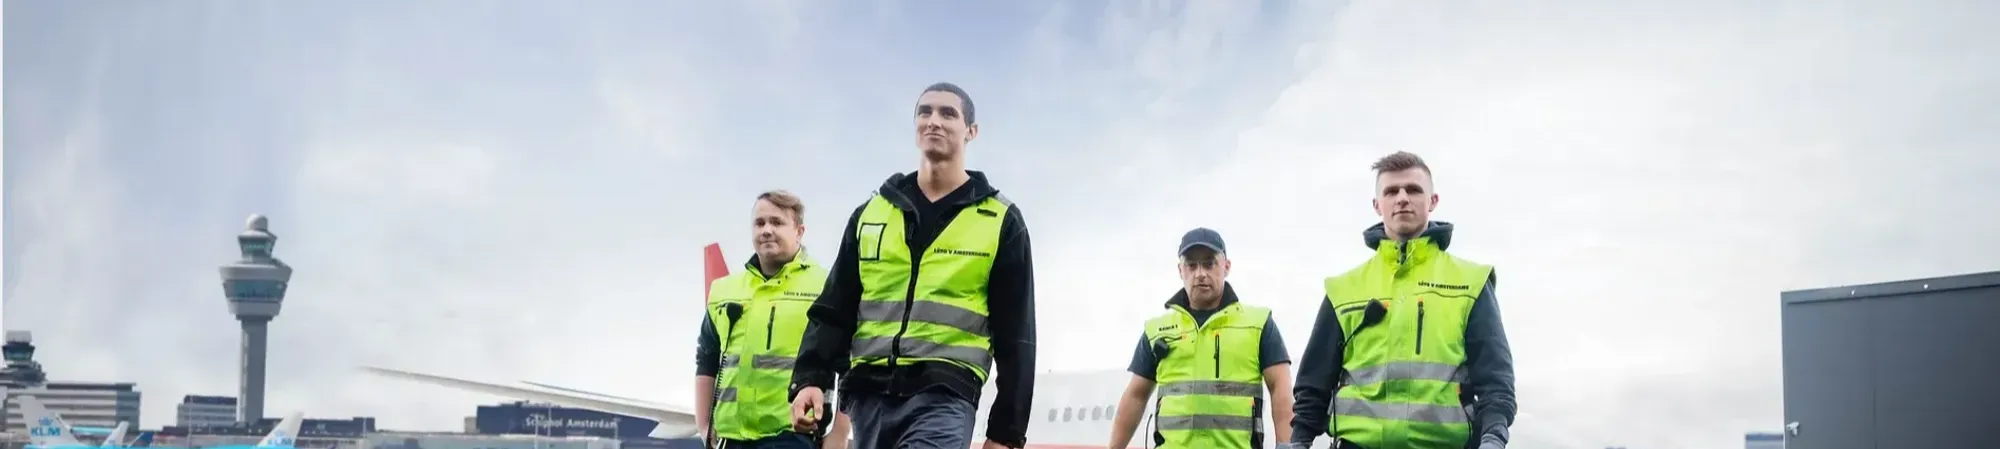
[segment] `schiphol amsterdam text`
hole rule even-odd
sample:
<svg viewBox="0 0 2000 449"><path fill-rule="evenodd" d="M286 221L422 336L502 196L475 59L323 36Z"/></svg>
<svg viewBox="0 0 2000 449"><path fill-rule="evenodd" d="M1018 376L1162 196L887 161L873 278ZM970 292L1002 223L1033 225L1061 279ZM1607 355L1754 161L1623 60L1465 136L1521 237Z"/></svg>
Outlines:
<svg viewBox="0 0 2000 449"><path fill-rule="evenodd" d="M528 427L551 428L574 428L597 429L618 429L619 420L615 418L591 420L583 419L571 419L567 420L552 418L539 414L527 416L524 422Z"/></svg>

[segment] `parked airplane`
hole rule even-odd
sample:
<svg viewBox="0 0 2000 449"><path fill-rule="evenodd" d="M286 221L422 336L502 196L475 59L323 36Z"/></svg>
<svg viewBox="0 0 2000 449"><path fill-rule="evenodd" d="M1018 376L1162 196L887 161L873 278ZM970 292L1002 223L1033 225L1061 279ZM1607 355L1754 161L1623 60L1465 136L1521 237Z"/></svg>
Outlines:
<svg viewBox="0 0 2000 449"><path fill-rule="evenodd" d="M100 427L71 426L71 432L75 435L103 435L101 447L107 448L120 447L149 447L152 438L153 432L142 432L128 444L123 439L129 428L129 422L121 421L113 428L108 429Z"/></svg>
<svg viewBox="0 0 2000 449"><path fill-rule="evenodd" d="M1037 410L1029 429L1027 449L1064 449L1105 448L1108 443L1117 405L1132 375L1122 369L1073 372L1046 372L1037 375L1033 405ZM692 406L662 403L525 381L534 389L377 367L361 367L364 371L378 375L463 390L651 419L660 423L649 436L656 438L688 438L698 433ZM710 244L705 249L705 298L707 285L729 273L718 244ZM996 393L990 382L982 396L972 446L979 447L983 442L988 410ZM1153 447L1152 428L1153 403L1149 402L1143 420L1130 445L1133 449ZM1267 418L1263 424L1266 437L1262 447L1273 448L1277 442ZM1316 448L1327 448L1327 438L1318 438ZM1262 416L1272 416L1268 408Z"/></svg>
<svg viewBox="0 0 2000 449"><path fill-rule="evenodd" d="M257 443L253 445L227 445L206 447L202 449L296 449L296 438L303 421L302 412L293 412L277 423L269 433Z"/></svg>
<svg viewBox="0 0 2000 449"><path fill-rule="evenodd" d="M115 428L105 435L101 447L123 447L123 438L129 426L129 422L120 421Z"/></svg>
<svg viewBox="0 0 2000 449"><path fill-rule="evenodd" d="M58 415L47 409L44 404L32 396L22 396L17 399L23 418L29 422L30 441L25 447L29 449L89 449L142 447L150 445L152 432L145 432L135 440L135 447L120 444L130 423L121 422L108 434L101 446L85 445L75 437L75 430ZM270 433L256 445L221 446L208 449L296 449L294 437L302 423L302 414L295 412L278 423Z"/></svg>
<svg viewBox="0 0 2000 449"><path fill-rule="evenodd" d="M257 444L246 448L265 449L294 449L296 445L296 439L303 420L301 412L293 412L277 424L270 433ZM235 446L241 448L245 446Z"/></svg>
<svg viewBox="0 0 2000 449"><path fill-rule="evenodd" d="M15 399L21 411L22 418L27 422L30 439L27 449L76 449L88 447L75 438L69 425L58 416L48 410L39 400L32 396L22 396Z"/></svg>
<svg viewBox="0 0 2000 449"><path fill-rule="evenodd" d="M142 431L136 438L124 447L137 448L145 448L152 447L152 444L155 433L151 431Z"/></svg>
<svg viewBox="0 0 2000 449"><path fill-rule="evenodd" d="M74 436L81 434L86 435L105 434L99 448L109 448L130 447L123 444L123 437L129 427L129 422L121 421L113 428L106 431L102 428L96 428L80 426L70 426L57 414L49 410L33 396L24 396L18 399L25 419L37 424L29 432L40 440L31 439L31 446L50 447L88 447Z"/></svg>
<svg viewBox="0 0 2000 449"><path fill-rule="evenodd" d="M71 430L74 435L103 435L101 447L122 447L123 436L126 432L130 422L120 421L116 427L108 429L100 427L72 426Z"/></svg>

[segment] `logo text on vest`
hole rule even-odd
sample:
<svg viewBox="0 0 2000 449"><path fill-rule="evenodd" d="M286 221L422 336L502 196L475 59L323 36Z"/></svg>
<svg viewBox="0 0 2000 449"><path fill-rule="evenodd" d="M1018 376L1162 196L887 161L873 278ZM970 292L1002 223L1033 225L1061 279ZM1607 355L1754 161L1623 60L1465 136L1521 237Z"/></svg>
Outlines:
<svg viewBox="0 0 2000 449"><path fill-rule="evenodd" d="M977 251L946 248L938 248L935 253L942 254L981 257L993 257L989 253Z"/></svg>
<svg viewBox="0 0 2000 449"><path fill-rule="evenodd" d="M1424 287L1443 289L1460 290L1469 290L1469 285L1461 285L1441 284L1429 282L1419 282L1418 285Z"/></svg>

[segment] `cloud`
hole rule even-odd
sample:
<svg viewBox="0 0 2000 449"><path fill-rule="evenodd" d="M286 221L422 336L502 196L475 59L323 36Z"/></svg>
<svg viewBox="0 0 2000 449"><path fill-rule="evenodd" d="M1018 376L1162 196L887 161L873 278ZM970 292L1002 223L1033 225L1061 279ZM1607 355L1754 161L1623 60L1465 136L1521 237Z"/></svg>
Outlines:
<svg viewBox="0 0 2000 449"><path fill-rule="evenodd" d="M1295 338L1309 328L1317 277L1338 273L1366 256L1356 233L1373 222L1365 207L1372 159L1396 150L1416 151L1434 164L1444 199L1438 217L1460 224L1457 254L1499 266L1501 294L1521 377L1521 439L1558 447L1733 445L1744 431L1774 429L1780 424L1776 292L1787 289L1978 271L2000 261L1947 248L1999 244L1990 237L1940 233L1914 237L1915 211L1941 206L1974 221L1990 220L2000 208L1974 203L2000 165L1987 153L1973 155L1978 127L1938 127L1913 118L1967 114L1947 92L1981 92L1958 77L1883 70L1883 61L1918 67L1905 49L1973 25L1938 13L1880 6L1850 15L1813 10L1723 12L1734 5L1481 4L1449 10L1424 3L1349 4L1298 60L1312 66L1208 168L1141 188L1155 192L1097 212L1122 223L1143 223L1087 250L1127 254L1151 241L1161 255L1174 233L1200 224L1230 236L1238 265L1233 282L1279 308L1281 325ZM1060 269L1054 273L1079 273L1050 284L1097 283L1108 292L1168 282L1164 260L1158 268ZM1154 160L1204 157L1212 146L1148 146ZM1921 51L1956 69L1993 73L1954 56ZM1138 298L1095 307L1104 311L1138 309L1158 299ZM1141 124L1132 133L1175 137L1187 131Z"/></svg>
<svg viewBox="0 0 2000 449"><path fill-rule="evenodd" d="M270 214L280 256L297 268L292 296L272 329L270 410L301 409L314 416L376 415L390 428L451 429L480 397L358 376L350 367L366 363L505 381L523 379L672 401L689 395L696 248L719 240L733 259L747 254L739 218L757 191L784 187L806 196L812 253L831 258L843 219L888 172L910 169L907 105L920 85L950 79L971 88L984 125L971 157L1027 214L1037 245L1045 369L1122 368L1138 326L1176 287L1168 244L1191 226L1216 227L1231 241L1235 283L1250 301L1273 306L1296 354L1304 348L1321 279L1360 262L1373 158L1400 149L1432 162L1444 200L1437 216L1460 225L1455 253L1500 267L1500 293L1521 376L1518 447L1735 445L1742 432L1778 428L1777 291L1991 269L2000 238L1936 224L1994 219L1992 135L1982 132L1996 93L1982 3L1817 5L1812 9L1714 2L1603 5L1553 1L1451 4L1397 2L1024 2L946 10L907 3L840 12L798 3L574 9L512 4L480 12L375 3L287 7L160 6L145 32L129 28L140 12L12 8L8 57L6 327L34 329L54 378L140 381L150 425L162 424L178 394L234 392L235 326L222 310L213 267L234 257L229 240L249 212ZM147 322L108 332L84 322Z"/></svg>

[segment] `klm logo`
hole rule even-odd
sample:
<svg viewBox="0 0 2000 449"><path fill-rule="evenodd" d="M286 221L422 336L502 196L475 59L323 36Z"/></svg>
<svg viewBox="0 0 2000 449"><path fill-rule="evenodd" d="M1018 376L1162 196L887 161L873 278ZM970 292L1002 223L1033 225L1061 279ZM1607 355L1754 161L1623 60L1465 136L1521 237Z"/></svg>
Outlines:
<svg viewBox="0 0 2000 449"><path fill-rule="evenodd" d="M271 446L286 447L294 446L294 439L281 431L272 433L270 441Z"/></svg>
<svg viewBox="0 0 2000 449"><path fill-rule="evenodd" d="M53 419L46 417L42 417L36 422L37 426L29 429L31 437L57 437L63 435L63 429L55 423Z"/></svg>

